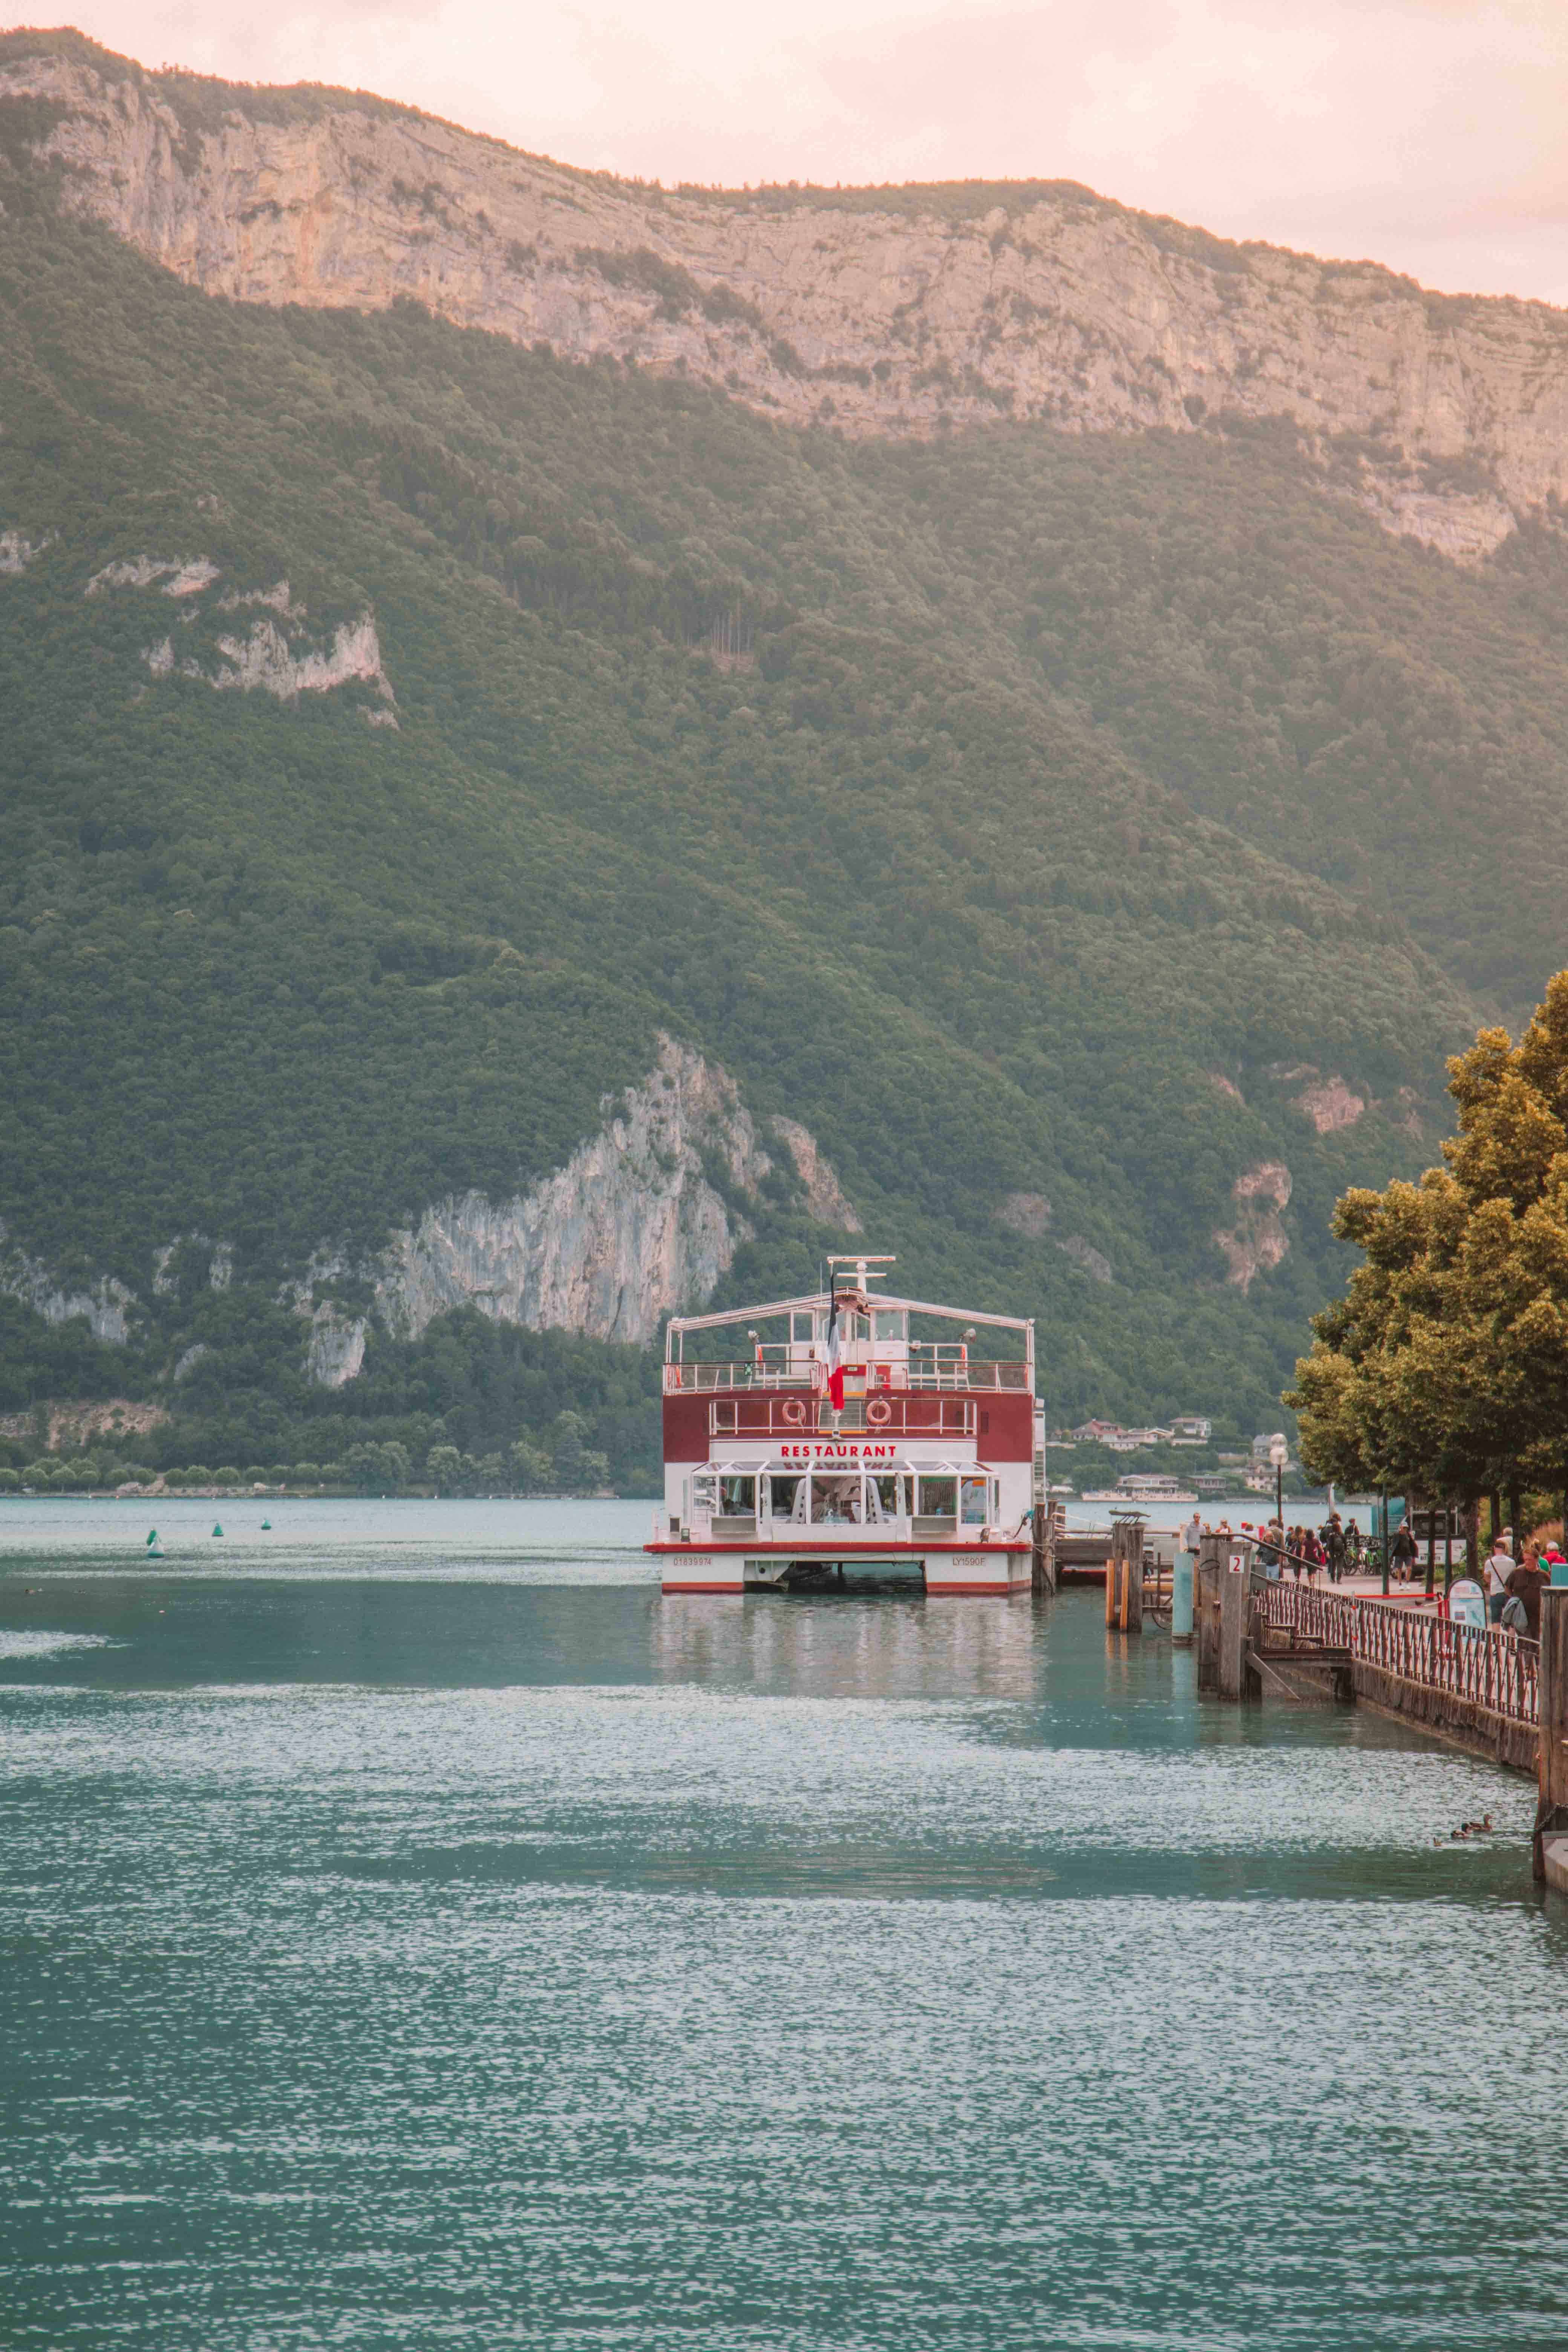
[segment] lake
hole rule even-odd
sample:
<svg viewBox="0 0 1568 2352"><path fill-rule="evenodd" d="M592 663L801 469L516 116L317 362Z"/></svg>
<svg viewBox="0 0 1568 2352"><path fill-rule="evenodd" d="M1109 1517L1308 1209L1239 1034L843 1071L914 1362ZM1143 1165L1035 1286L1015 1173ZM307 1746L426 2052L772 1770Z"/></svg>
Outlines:
<svg viewBox="0 0 1568 2352"><path fill-rule="evenodd" d="M309 2347L1147 2347L1153 2352L1562 2347L1568 2339L1563 2215L1568 2163L1568 1906L1530 1885L1531 1787L1363 1712L1200 1706L1190 1653L1106 1635L1097 1591L1041 1601L660 1597L643 1504L159 1501L0 1501L1 2339L49 2351L290 2352ZM1447 1832L1489 1811L1497 1834L1455 1846Z"/></svg>

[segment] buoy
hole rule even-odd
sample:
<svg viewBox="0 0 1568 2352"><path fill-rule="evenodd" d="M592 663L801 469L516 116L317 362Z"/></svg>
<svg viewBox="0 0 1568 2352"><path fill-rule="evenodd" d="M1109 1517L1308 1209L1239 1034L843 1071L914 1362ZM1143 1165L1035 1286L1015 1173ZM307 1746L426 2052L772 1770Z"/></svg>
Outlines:
<svg viewBox="0 0 1568 2352"><path fill-rule="evenodd" d="M149 1547L155 1545L158 1541L157 1530L153 1528L149 1530L146 1540Z"/></svg>
<svg viewBox="0 0 1568 2352"><path fill-rule="evenodd" d="M269 1531L271 1527L269 1519L264 1518L261 1524L261 1530Z"/></svg>
<svg viewBox="0 0 1568 2352"><path fill-rule="evenodd" d="M215 1523L213 1533L214 1538L222 1538L224 1531L220 1523Z"/></svg>

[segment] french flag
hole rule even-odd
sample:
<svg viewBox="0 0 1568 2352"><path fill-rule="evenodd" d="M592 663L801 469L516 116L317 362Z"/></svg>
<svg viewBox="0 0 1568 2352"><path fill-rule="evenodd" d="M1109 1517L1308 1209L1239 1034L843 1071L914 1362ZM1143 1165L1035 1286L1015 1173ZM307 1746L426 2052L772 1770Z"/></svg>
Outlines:
<svg viewBox="0 0 1568 2352"><path fill-rule="evenodd" d="M836 1288L831 1295L830 1313L826 1334L826 1360L828 1371L828 1394L833 1411L837 1413L842 1412L844 1402L844 1374L841 1361L837 1297Z"/></svg>

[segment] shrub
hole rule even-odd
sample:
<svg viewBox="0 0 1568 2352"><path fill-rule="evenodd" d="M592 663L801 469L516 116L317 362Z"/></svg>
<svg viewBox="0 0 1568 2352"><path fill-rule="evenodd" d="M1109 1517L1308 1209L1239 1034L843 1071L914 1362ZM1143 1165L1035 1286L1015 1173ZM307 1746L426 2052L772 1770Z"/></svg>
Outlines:
<svg viewBox="0 0 1568 2352"><path fill-rule="evenodd" d="M16 1470L7 1467L0 1467L0 1494L14 1493L18 1492L21 1483L21 1475Z"/></svg>
<svg viewBox="0 0 1568 2352"><path fill-rule="evenodd" d="M217 1468L212 1473L212 1482L215 1486L226 1487L237 1486L241 1483L240 1474L237 1466L225 1465Z"/></svg>

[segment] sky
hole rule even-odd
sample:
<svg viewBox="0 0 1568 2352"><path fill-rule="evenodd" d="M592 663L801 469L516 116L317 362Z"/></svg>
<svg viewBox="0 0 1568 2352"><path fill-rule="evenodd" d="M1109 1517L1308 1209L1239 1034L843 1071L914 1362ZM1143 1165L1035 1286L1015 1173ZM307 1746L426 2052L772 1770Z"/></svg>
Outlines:
<svg viewBox="0 0 1568 2352"><path fill-rule="evenodd" d="M1568 0L1032 0L1032 5L805 0L769 12L726 0L536 1L507 10L472 0L269 0L265 9L230 0L85 0L73 20L95 39L154 67L167 62L242 81L317 80L370 89L571 163L674 184L1061 177L1232 237L1256 237L1337 258L1371 257L1445 290L1521 294L1568 305Z"/></svg>

